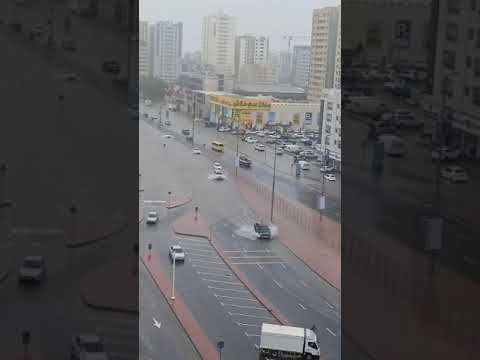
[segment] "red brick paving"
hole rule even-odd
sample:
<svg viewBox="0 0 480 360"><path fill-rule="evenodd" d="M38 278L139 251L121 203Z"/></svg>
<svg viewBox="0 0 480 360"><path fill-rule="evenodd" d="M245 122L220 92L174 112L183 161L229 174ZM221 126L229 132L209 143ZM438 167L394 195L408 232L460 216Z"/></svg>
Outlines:
<svg viewBox="0 0 480 360"><path fill-rule="evenodd" d="M196 220L194 212L191 212L177 219L172 226L174 232L180 235L190 236L201 237L208 239L210 238L210 232L209 223L199 214Z"/></svg>
<svg viewBox="0 0 480 360"><path fill-rule="evenodd" d="M278 239L294 253L299 258L316 273L337 289L341 290L341 258L340 254L341 232L340 224L333 221L326 217L313 221L307 220L305 226L301 226L297 223L302 220L302 215L307 219L312 219L311 214L313 211L299 204L295 204L293 208L298 209L295 219L287 213L280 211L276 206L274 216L274 222L279 231ZM246 181L239 177L237 183L241 193L249 205L256 214L265 221L270 218L269 206L266 206L265 197L259 196L258 192ZM278 204L287 203L293 203L277 195ZM310 231L305 230L306 226Z"/></svg>
<svg viewBox="0 0 480 360"><path fill-rule="evenodd" d="M172 288L171 282L167 277L158 260L155 256L152 256L149 261L147 257L142 258L142 261L145 265L158 287L169 304L172 310L183 327L197 350L200 354L203 360L218 360L218 352L215 346L210 341L198 323L186 304L183 299L179 294L175 294L175 300L170 299Z"/></svg>
<svg viewBox="0 0 480 360"><path fill-rule="evenodd" d="M89 306L98 309L131 313L138 313L138 263L136 259L132 257L125 257L109 263L105 265L101 268L87 275L83 280L81 292L83 301ZM122 279L122 281L112 281L113 278ZM127 269L124 264L132 264Z"/></svg>
<svg viewBox="0 0 480 360"><path fill-rule="evenodd" d="M166 209L171 209L185 205L192 201L192 198L187 196L183 197L180 197L167 201Z"/></svg>

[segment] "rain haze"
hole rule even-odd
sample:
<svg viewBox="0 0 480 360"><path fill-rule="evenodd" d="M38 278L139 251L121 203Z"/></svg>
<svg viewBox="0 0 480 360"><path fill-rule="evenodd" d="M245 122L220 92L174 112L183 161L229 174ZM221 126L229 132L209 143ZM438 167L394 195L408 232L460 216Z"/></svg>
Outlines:
<svg viewBox="0 0 480 360"><path fill-rule="evenodd" d="M183 53L200 50L201 44L202 21L203 17L221 10L237 18L237 35L248 33L263 35L270 37L270 46L271 50L286 48L287 42L283 39L283 35L299 36L311 34L312 9L338 5L339 1L331 0L229 0L140 0L140 19L153 23L158 21L167 20L183 23L184 30L183 41ZM298 38L293 42L297 45L308 44L309 38Z"/></svg>

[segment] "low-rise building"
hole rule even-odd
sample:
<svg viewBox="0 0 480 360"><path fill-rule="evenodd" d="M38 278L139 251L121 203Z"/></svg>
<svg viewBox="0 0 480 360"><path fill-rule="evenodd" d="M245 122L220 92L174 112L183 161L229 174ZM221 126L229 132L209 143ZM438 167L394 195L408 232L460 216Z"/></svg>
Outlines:
<svg viewBox="0 0 480 360"><path fill-rule="evenodd" d="M321 95L322 100L321 119L321 150L324 158L338 169L340 169L341 161L341 89L323 89Z"/></svg>

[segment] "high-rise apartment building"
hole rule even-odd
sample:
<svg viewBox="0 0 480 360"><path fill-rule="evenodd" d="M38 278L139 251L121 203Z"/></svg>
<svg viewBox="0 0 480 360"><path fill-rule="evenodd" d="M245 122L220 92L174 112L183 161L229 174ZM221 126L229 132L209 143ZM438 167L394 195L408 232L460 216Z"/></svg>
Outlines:
<svg viewBox="0 0 480 360"><path fill-rule="evenodd" d="M292 66L292 54L288 51L281 51L279 55L278 62L279 60L278 67L278 82L281 84L290 84L291 80Z"/></svg>
<svg viewBox="0 0 480 360"><path fill-rule="evenodd" d="M292 85L297 86L304 89L307 87L308 81L310 64L311 56L311 46L294 46L293 52L292 67Z"/></svg>
<svg viewBox="0 0 480 360"><path fill-rule="evenodd" d="M335 64L334 71L333 84L333 88L337 89L341 89L341 6L339 6L339 18L338 23L337 38L336 45Z"/></svg>
<svg viewBox="0 0 480 360"><path fill-rule="evenodd" d="M152 68L153 77L168 82L175 82L181 69L182 47L183 27L183 23L176 23L168 21L160 21L152 26L151 32L150 47L153 69Z"/></svg>
<svg viewBox="0 0 480 360"><path fill-rule="evenodd" d="M311 49L311 61L309 78L308 99L313 102L319 101L321 96L321 90L325 88L333 88L334 85L335 59L337 51L337 44L339 25L339 12L340 6L336 7L327 7L319 9L315 9L313 13L312 24Z"/></svg>
<svg viewBox="0 0 480 360"><path fill-rule="evenodd" d="M233 76L235 69L235 49L236 27L236 18L221 12L207 16L203 18L202 38L202 61L203 65L213 68L216 73L223 74L227 76Z"/></svg>
<svg viewBox="0 0 480 360"><path fill-rule="evenodd" d="M151 77L150 55L149 30L149 26L148 22L144 21L140 21L139 24L139 77Z"/></svg>
<svg viewBox="0 0 480 360"><path fill-rule="evenodd" d="M235 74L237 78L245 65L267 65L269 58L269 38L264 36L244 35L236 37L235 52Z"/></svg>
<svg viewBox="0 0 480 360"><path fill-rule="evenodd" d="M437 0L433 2L438 12L436 24L436 35L432 96L428 97L424 104L424 109L433 119L432 137L435 142L460 149L466 157L480 158L480 29L478 25L478 17L473 14L480 9L480 2L441 1Z"/></svg>

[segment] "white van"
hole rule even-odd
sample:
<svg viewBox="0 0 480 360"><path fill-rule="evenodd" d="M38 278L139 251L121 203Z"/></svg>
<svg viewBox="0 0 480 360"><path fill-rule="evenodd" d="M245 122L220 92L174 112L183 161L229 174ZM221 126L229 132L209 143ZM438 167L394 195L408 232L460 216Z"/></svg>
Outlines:
<svg viewBox="0 0 480 360"><path fill-rule="evenodd" d="M284 149L285 151L295 153L299 152L301 149L299 145L291 144L287 144Z"/></svg>
<svg viewBox="0 0 480 360"><path fill-rule="evenodd" d="M379 138L379 142L382 142L384 145L384 151L387 155L394 156L403 156L405 153L405 145L404 140L399 137L394 135L387 134L385 135L381 135Z"/></svg>

